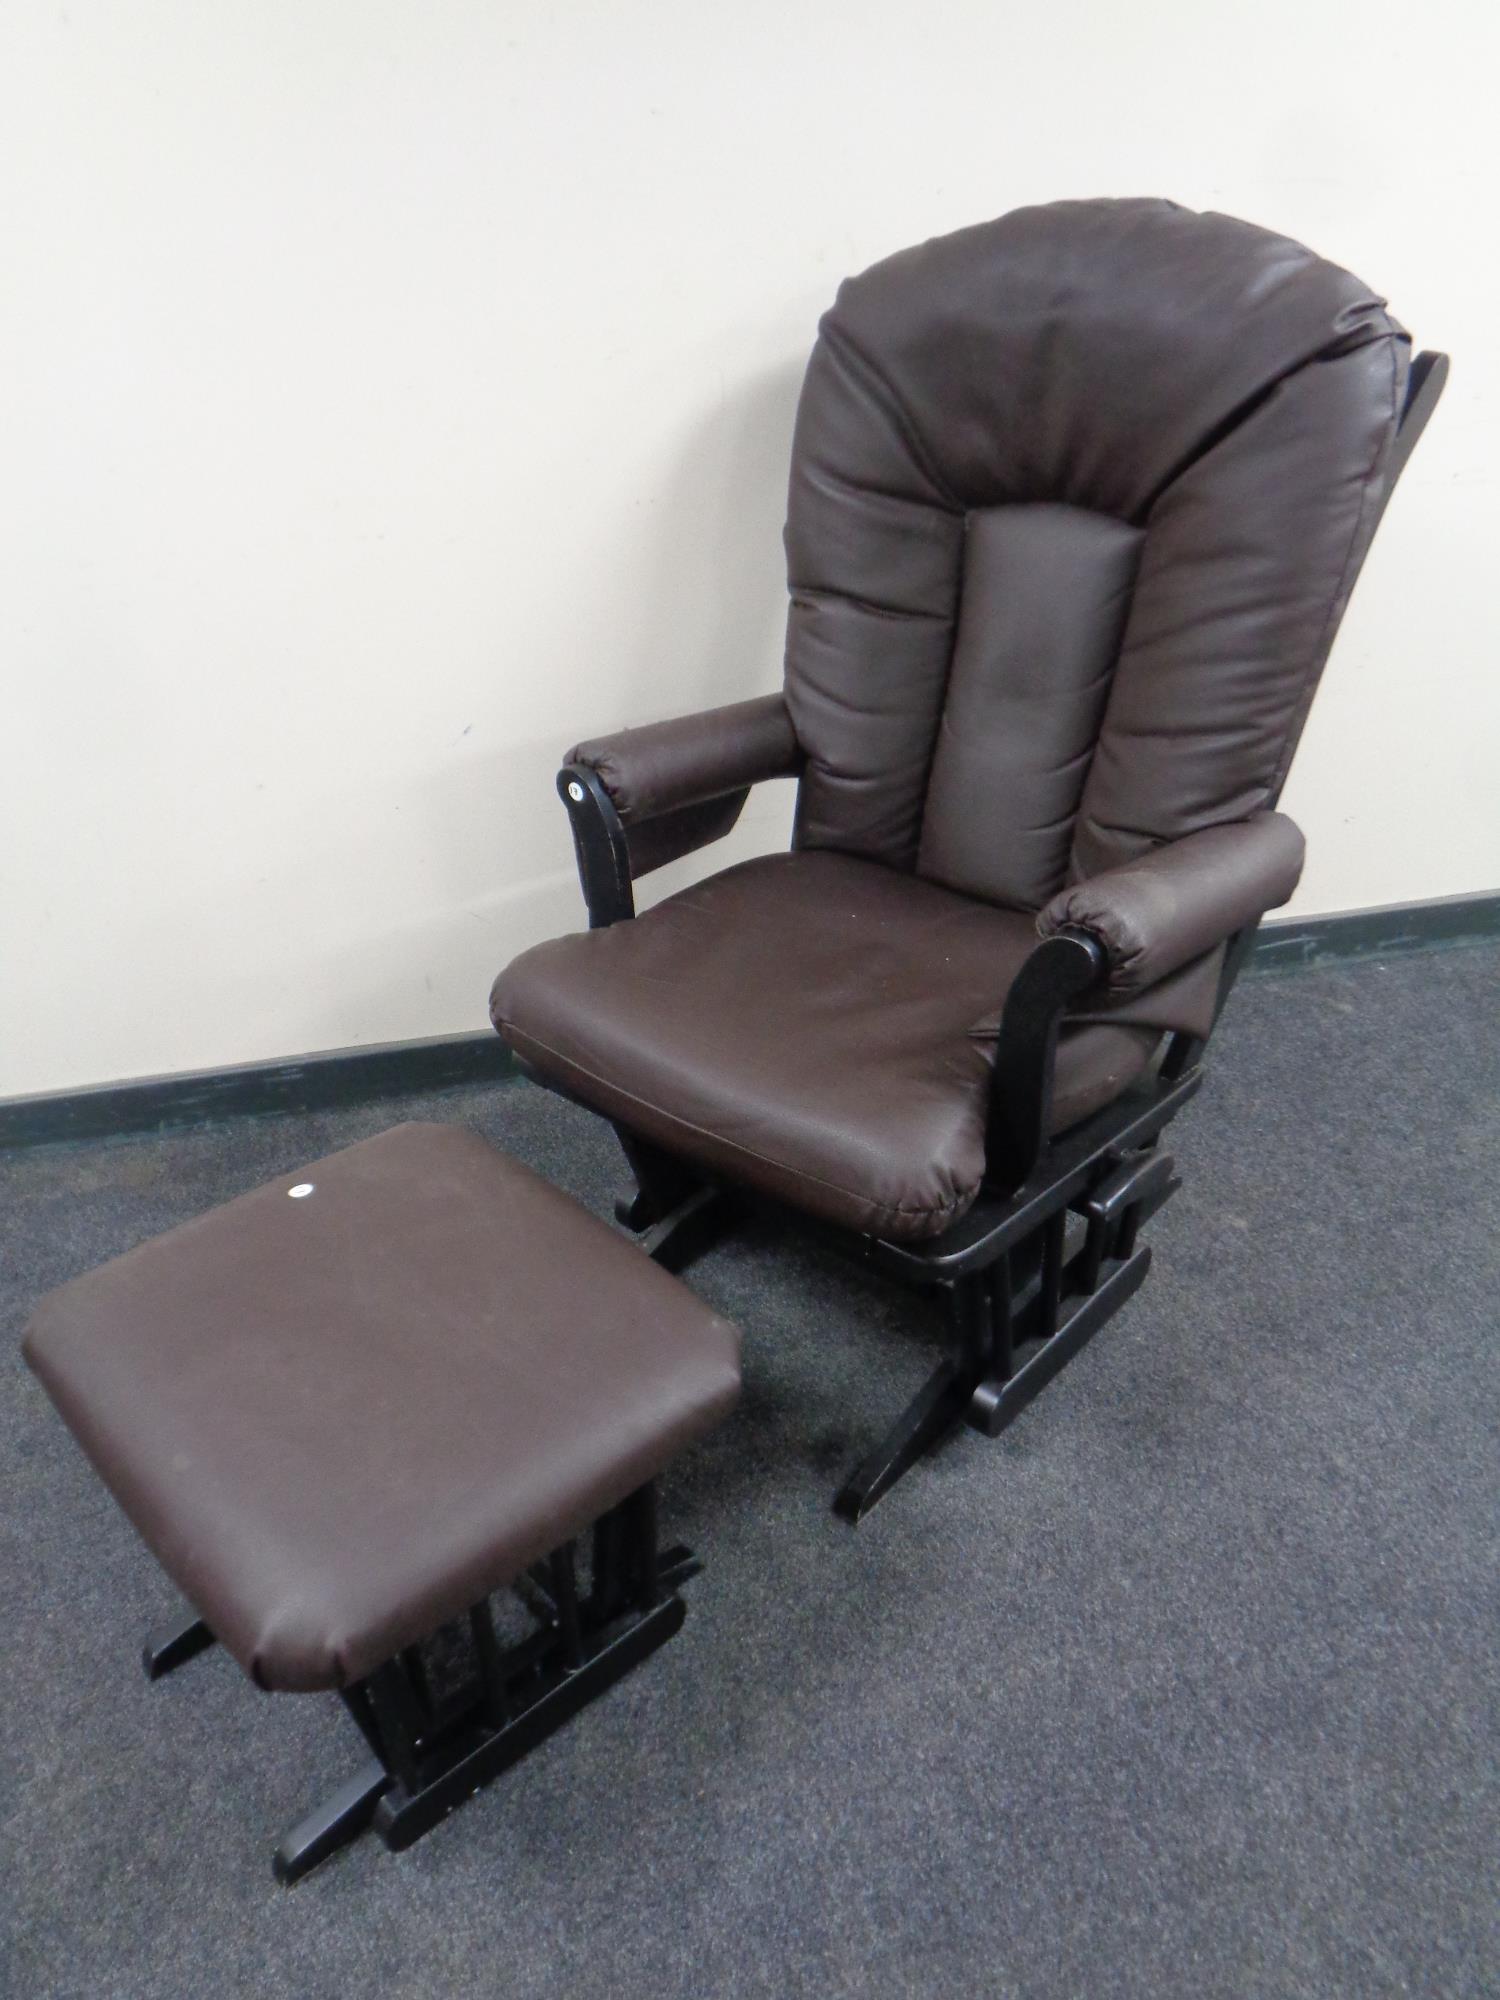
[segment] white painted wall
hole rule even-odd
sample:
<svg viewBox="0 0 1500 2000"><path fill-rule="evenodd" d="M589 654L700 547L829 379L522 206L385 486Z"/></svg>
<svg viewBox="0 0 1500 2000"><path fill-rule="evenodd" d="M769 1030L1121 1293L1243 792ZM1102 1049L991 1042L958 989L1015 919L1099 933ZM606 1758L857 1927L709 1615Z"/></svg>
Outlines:
<svg viewBox="0 0 1500 2000"><path fill-rule="evenodd" d="M1286 801L1312 838L1301 909L1325 911L1490 887L1500 880L1495 562L1495 12L1489 4L1064 0L1043 9L972 0L640 0L73 0L0 10L0 653L8 699L0 833L0 1091L21 1092L482 1026L491 974L519 947L580 920L553 767L574 735L770 690L780 678L782 495L794 400L817 317L843 274L907 243L1037 199L1149 191L1237 213L1294 234L1383 287L1421 339L1456 355L1450 393L1392 508L1339 645ZM647 887L785 838L784 787L727 844Z"/></svg>

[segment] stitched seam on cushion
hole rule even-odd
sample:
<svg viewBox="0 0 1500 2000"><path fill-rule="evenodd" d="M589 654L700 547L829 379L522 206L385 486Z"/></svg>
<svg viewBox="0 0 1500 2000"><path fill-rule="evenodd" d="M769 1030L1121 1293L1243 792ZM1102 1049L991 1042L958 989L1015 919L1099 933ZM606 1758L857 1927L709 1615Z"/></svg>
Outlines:
<svg viewBox="0 0 1500 2000"><path fill-rule="evenodd" d="M895 1215L919 1217L947 1216L969 1205L974 1195L956 1197L951 1201L931 1206L908 1205L874 1200L856 1190L783 1162L662 1108L631 1091L598 1075L574 1058L507 1020L502 1028L520 1036L601 1087L683 1127L762 1164L804 1180L865 1205Z"/></svg>
<svg viewBox="0 0 1500 2000"><path fill-rule="evenodd" d="M799 608L804 600L813 605L832 602L853 607L870 615L897 622L953 623L953 613L906 609L881 604L871 599L828 586L794 585L789 592L791 603Z"/></svg>

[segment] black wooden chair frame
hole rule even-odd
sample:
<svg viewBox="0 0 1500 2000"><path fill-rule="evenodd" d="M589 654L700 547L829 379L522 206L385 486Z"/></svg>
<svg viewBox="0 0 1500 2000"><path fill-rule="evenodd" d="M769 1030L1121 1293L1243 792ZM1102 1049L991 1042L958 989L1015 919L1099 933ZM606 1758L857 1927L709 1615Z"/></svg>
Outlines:
<svg viewBox="0 0 1500 2000"><path fill-rule="evenodd" d="M838 1229L715 1178L616 1124L638 1191L616 1211L653 1258L679 1272L748 1206L768 1210L859 1260L938 1297L946 1330L945 1357L884 1439L854 1469L835 1498L836 1510L859 1521L921 1455L962 1423L997 1436L1141 1286L1152 1256L1139 1231L1180 1185L1160 1135L1203 1082L1206 1038L1172 1032L1148 1076L1092 1117L1055 1137L1048 1136L1057 1036L1067 1012L1101 988L1108 969L1103 945L1085 930L1065 930L1035 945L1004 1000L987 1124L985 1184L973 1207L939 1237L907 1243ZM635 916L630 851L625 827L597 774L582 764L568 764L556 781L569 817L591 929ZM1447 356L1425 351L1414 359L1388 471L1383 507L1441 395L1448 371ZM1228 939L1215 1014L1216 1021L1253 942L1253 924ZM560 1086L523 1062L520 1067L552 1090Z"/></svg>

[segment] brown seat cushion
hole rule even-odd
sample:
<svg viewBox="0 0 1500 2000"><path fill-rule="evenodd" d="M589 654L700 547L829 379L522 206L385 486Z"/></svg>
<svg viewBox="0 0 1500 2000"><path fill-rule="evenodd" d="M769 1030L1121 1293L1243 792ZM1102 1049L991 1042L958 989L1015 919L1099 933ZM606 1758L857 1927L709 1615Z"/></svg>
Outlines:
<svg viewBox="0 0 1500 2000"><path fill-rule="evenodd" d="M527 1062L609 1116L724 1175L858 1231L913 1239L938 1233L972 1203L984 1174L986 1109L1000 1008L1012 979L1037 940L1032 916L987 905L871 861L826 850L773 855L741 864L665 901L635 920L543 943L515 960L497 980L490 1005L497 1029ZM1153 1029L1099 1023L1065 1029L1058 1060L1054 1127L1061 1130L1119 1094L1144 1068L1160 1036Z"/></svg>
<svg viewBox="0 0 1500 2000"><path fill-rule="evenodd" d="M347 1684L508 1581L657 1474L679 1449L723 1416L739 1390L737 1333L627 1240L469 1131L409 1123L302 1169L142 1245L44 1299L26 1335L25 1355L116 1498L194 1607L254 1679L265 1688L310 1689Z"/></svg>

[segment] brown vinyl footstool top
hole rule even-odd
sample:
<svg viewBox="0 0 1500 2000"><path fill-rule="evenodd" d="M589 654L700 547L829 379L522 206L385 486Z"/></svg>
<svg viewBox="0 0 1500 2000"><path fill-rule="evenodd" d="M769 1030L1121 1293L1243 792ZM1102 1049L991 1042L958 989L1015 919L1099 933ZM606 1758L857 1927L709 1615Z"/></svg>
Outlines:
<svg viewBox="0 0 1500 2000"><path fill-rule="evenodd" d="M261 1687L300 1690L346 1685L510 1580L658 1474L672 1456L723 1417L739 1390L738 1334L625 1238L517 1163L459 1127L407 1123L268 1184L65 1285L41 1302L23 1344L28 1361L129 1518L210 1629Z"/></svg>

